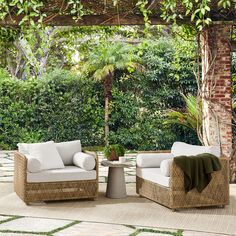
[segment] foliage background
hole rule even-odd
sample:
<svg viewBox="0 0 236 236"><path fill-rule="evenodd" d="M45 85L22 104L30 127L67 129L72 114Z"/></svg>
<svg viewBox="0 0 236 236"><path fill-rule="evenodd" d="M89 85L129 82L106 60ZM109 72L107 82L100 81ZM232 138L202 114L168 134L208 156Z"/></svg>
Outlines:
<svg viewBox="0 0 236 236"><path fill-rule="evenodd" d="M185 104L180 94L195 94L197 88L193 72L196 48L195 43L168 36L162 36L157 40L141 40L140 44L136 46L145 68L144 75L138 72L130 73L117 70L113 87L110 120L110 143L121 143L128 149L142 150L155 149L168 149L174 141L181 140L190 143L199 143L196 135L191 131L175 125L170 126L164 125L165 115L169 109L183 110ZM103 91L101 83L93 80L90 74L82 75L75 70L68 70L68 64L62 69L51 69L59 67L60 62L55 54L50 56L49 66L41 78L31 77L23 80L13 79L3 68L0 73L0 149L15 149L18 142L36 142L49 140L62 141L77 139L81 139L84 146L103 146L104 129L103 112L104 107L103 100ZM88 44L80 48L80 52L86 52L93 49L87 46L91 43L88 39Z"/></svg>

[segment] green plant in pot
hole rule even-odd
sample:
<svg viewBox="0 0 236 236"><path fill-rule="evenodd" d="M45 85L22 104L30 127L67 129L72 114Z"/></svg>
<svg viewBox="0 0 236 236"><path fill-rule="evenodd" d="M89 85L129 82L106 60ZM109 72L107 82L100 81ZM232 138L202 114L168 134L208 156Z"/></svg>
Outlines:
<svg viewBox="0 0 236 236"><path fill-rule="evenodd" d="M115 144L113 145L109 145L105 146L104 151L104 156L110 161L120 160L119 159L120 156L124 156L125 152L125 150L123 146L119 144Z"/></svg>

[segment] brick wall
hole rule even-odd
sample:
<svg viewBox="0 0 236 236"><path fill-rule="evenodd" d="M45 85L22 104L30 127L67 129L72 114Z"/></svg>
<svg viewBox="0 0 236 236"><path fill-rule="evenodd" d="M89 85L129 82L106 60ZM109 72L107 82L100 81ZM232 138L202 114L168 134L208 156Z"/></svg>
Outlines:
<svg viewBox="0 0 236 236"><path fill-rule="evenodd" d="M202 38L202 79L203 87L202 85L203 107L203 138L206 145L216 145L220 144L222 148L222 152L225 156L229 157L231 153L232 149L232 94L231 90L232 86L231 77L231 47L230 43L231 27L230 25L216 24L204 31Z"/></svg>

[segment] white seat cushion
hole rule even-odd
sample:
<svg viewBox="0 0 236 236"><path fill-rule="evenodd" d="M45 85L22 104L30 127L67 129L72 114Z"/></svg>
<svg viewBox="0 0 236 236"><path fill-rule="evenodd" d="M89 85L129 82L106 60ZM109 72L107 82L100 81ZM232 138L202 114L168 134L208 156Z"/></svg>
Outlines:
<svg viewBox="0 0 236 236"><path fill-rule="evenodd" d="M165 187L170 187L170 177L167 177L162 174L160 168L136 168L136 172L137 176L146 180L148 180L152 182L156 183Z"/></svg>
<svg viewBox="0 0 236 236"><path fill-rule="evenodd" d="M218 157L220 157L221 153L220 146L204 146L192 145L182 142L175 142L172 147L171 149L171 153L176 157L177 156L185 155L186 156L196 155L205 153L209 153Z"/></svg>
<svg viewBox="0 0 236 236"><path fill-rule="evenodd" d="M169 159L174 157L173 154L169 153L141 153L137 155L137 157L136 162L138 167L145 168L156 168L160 167L161 162L166 159Z"/></svg>
<svg viewBox="0 0 236 236"><path fill-rule="evenodd" d="M61 157L64 164L65 165L73 165L73 157L75 153L83 151L82 150L81 144L80 140L76 140L74 141L70 141L66 142L56 143L56 147Z"/></svg>
<svg viewBox="0 0 236 236"><path fill-rule="evenodd" d="M52 182L69 181L88 180L92 180L96 179L96 170L88 171L75 166L67 166L63 169L59 169L47 170L36 173L33 173L27 172L27 182L31 183L32 182L36 183L39 182Z"/></svg>
<svg viewBox="0 0 236 236"><path fill-rule="evenodd" d="M78 167L79 167L88 171L91 170L93 170L96 164L96 162L94 156L90 155L86 153L80 152L76 152L78 153L74 154L73 160L73 164Z"/></svg>

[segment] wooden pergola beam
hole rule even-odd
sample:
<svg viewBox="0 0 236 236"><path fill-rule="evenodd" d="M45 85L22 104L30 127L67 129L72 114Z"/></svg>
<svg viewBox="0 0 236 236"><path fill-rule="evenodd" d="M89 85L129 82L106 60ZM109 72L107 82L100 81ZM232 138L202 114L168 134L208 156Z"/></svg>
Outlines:
<svg viewBox="0 0 236 236"><path fill-rule="evenodd" d="M81 20L75 21L72 16L66 15L53 15L44 19L44 24L50 26L91 26L95 25L106 26L129 25L143 25L144 23L143 16L139 15L128 15L124 16L110 15L91 15L83 16ZM11 18L7 16L4 20L0 21L0 26L8 26L15 27L19 26L19 22L22 20L23 16L11 16ZM167 24L165 21L158 16L151 16L150 18L151 24L156 25L158 25L163 24L161 25Z"/></svg>
<svg viewBox="0 0 236 236"><path fill-rule="evenodd" d="M45 25L54 26L83 26L102 25L106 26L125 25L144 25L143 15L137 5L138 0L127 0L117 1L118 5L114 7L114 0L81 0L84 10L89 13L81 18L82 20L75 21L71 15L71 4L68 5L68 1L60 0L46 0L40 11L46 15L44 22ZM217 0L212 0L210 4L211 11L207 15L214 21L235 21L236 17L236 11L234 8L226 10L219 8ZM169 24L161 18L161 0L148 0L146 7L152 12L149 16L152 25L164 25ZM4 20L0 20L0 26L7 26L18 27L24 15L17 15L17 7L10 6L8 14ZM177 7L180 15L185 15L185 9L180 0ZM189 16L182 19L178 19L178 23L186 23L191 24L191 20ZM37 18L33 20L37 21ZM169 22L170 25L172 22Z"/></svg>
<svg viewBox="0 0 236 236"><path fill-rule="evenodd" d="M87 15L83 16L81 20L76 21L72 16L68 15L61 15L54 13L52 13L44 19L44 24L48 26L91 26L95 25L106 26L129 25L144 25L144 20L142 15L135 14L111 15ZM0 21L0 26L18 27L20 22L24 15L12 15L7 17L3 20ZM158 15L153 15L148 17L152 25L167 25L173 22L167 22ZM187 23L191 24L191 20L189 18L185 18L177 21L180 23ZM219 21L219 18L212 15L212 20ZM232 16L227 16L229 17L223 21L232 21ZM33 20L37 21L37 18Z"/></svg>

